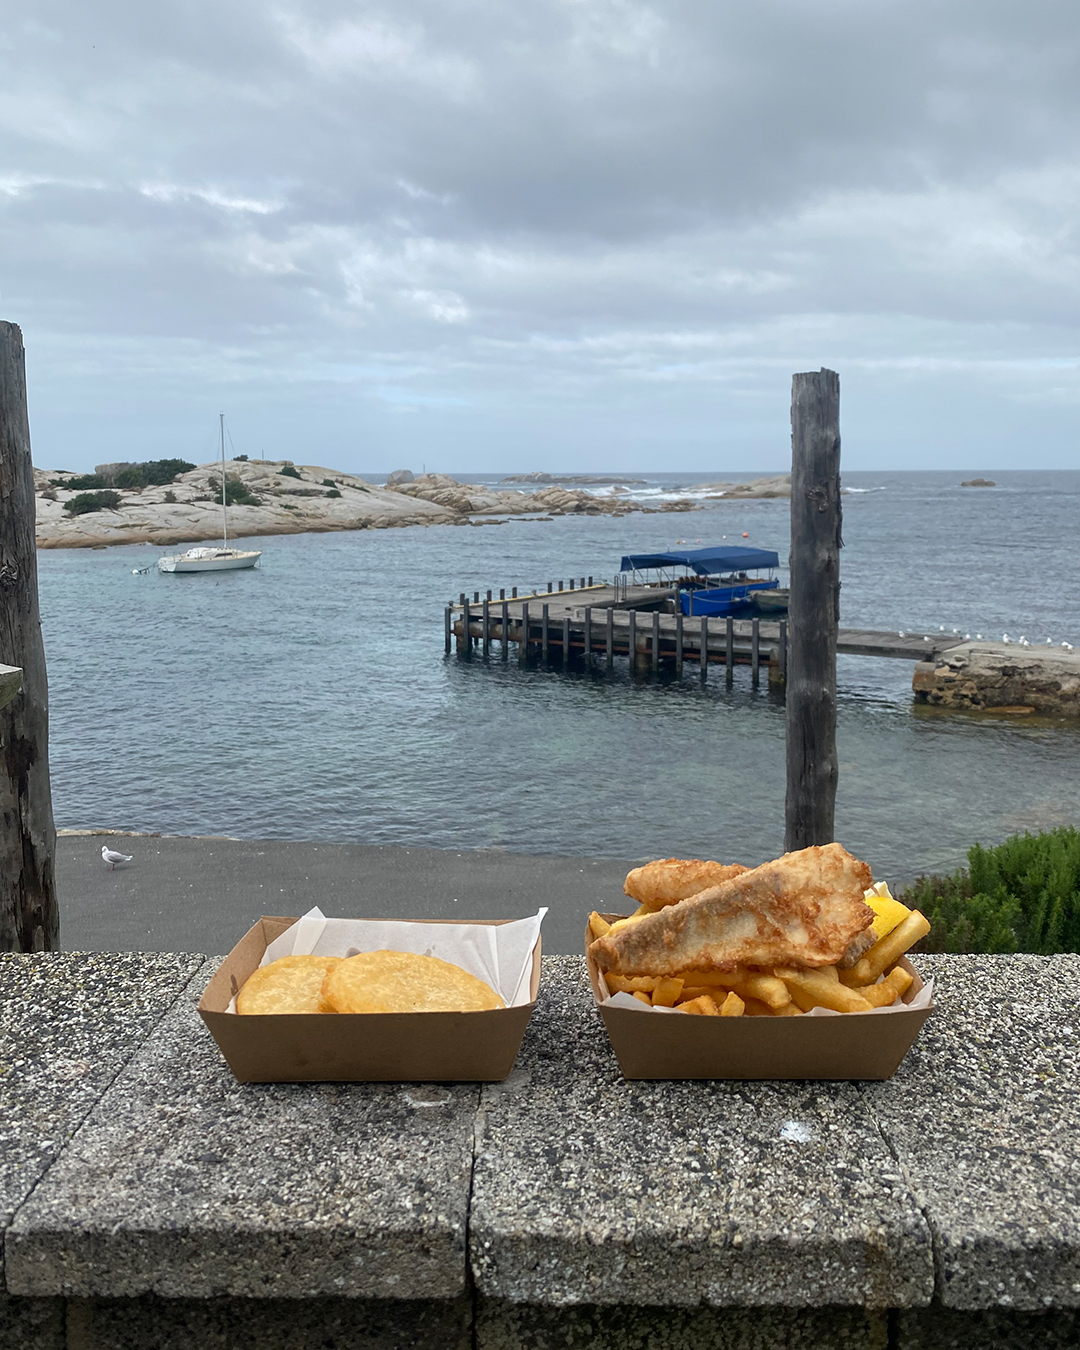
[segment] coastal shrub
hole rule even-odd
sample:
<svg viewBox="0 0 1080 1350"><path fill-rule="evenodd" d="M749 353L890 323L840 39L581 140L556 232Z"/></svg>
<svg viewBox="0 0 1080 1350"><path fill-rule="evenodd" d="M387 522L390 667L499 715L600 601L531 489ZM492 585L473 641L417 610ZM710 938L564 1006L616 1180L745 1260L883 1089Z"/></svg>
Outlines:
<svg viewBox="0 0 1080 1350"><path fill-rule="evenodd" d="M177 500L176 494L171 490L164 492L163 501L168 504L175 504Z"/></svg>
<svg viewBox="0 0 1080 1350"><path fill-rule="evenodd" d="M234 460L238 462L244 462L248 461L248 454L239 454L233 456Z"/></svg>
<svg viewBox="0 0 1080 1350"><path fill-rule="evenodd" d="M329 478L322 480L322 485L327 488L335 488L337 485L335 480Z"/></svg>
<svg viewBox="0 0 1080 1350"><path fill-rule="evenodd" d="M1080 832L1070 826L1047 832L1013 836L992 849L974 845L968 853L968 867L946 877L921 877L901 896L904 903L921 910L932 923L932 931L917 949L929 952L1025 952L1047 954L1080 952Z"/></svg>
<svg viewBox="0 0 1080 1350"><path fill-rule="evenodd" d="M104 478L95 474L77 475L68 479L56 479L50 480L52 486L77 491L100 489L107 486Z"/></svg>
<svg viewBox="0 0 1080 1350"><path fill-rule="evenodd" d="M324 495L328 498L340 498L342 495L340 491L335 487L328 490Z"/></svg>
<svg viewBox="0 0 1080 1350"><path fill-rule="evenodd" d="M300 509L296 505L289 503L281 503L284 509L293 511L297 511Z"/></svg>
<svg viewBox="0 0 1080 1350"><path fill-rule="evenodd" d="M150 486L162 486L172 483L180 474L192 471L197 466L187 461L173 458L126 465L116 473L110 486L132 489Z"/></svg>
<svg viewBox="0 0 1080 1350"><path fill-rule="evenodd" d="M291 464L287 464L277 471L280 475L289 477L300 480L302 476Z"/></svg>
<svg viewBox="0 0 1080 1350"><path fill-rule="evenodd" d="M253 495L247 486L239 477L227 475L225 481L225 502L227 506L234 505L259 506L263 504L261 499ZM208 485L215 495L215 500L220 500L221 494L221 479L211 476L208 480Z"/></svg>
<svg viewBox="0 0 1080 1350"><path fill-rule="evenodd" d="M42 498L52 501L57 501L58 499L57 492L52 487L42 490L40 494Z"/></svg>
<svg viewBox="0 0 1080 1350"><path fill-rule="evenodd" d="M105 490L96 492L84 493L76 496L66 502L63 509L73 515L80 515L101 510L119 508L123 502L120 496L116 491Z"/></svg>

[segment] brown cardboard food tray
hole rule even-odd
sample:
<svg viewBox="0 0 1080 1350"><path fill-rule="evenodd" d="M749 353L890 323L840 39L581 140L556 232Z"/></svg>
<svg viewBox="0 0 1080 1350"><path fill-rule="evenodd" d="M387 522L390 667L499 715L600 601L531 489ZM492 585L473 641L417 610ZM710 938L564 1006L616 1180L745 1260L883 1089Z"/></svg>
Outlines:
<svg viewBox="0 0 1080 1350"><path fill-rule="evenodd" d="M534 947L529 1004L481 1012L380 1014L238 1015L228 1011L230 1002L260 962L268 945L296 921L295 917L262 916L227 955L205 990L197 1009L239 1082L397 1081L402 1082L502 1081L510 1073L536 1002L541 970L541 939ZM464 921L485 924L502 921Z"/></svg>
<svg viewBox="0 0 1080 1350"><path fill-rule="evenodd" d="M598 1008L625 1079L838 1080L882 1080L892 1077L931 1011L931 1007L887 1014L848 1013L836 1016L770 1017L712 1017L660 1014L602 1005L598 968L588 953L589 935L586 929L586 951L589 976ZM913 975L913 983L902 1000L907 1003L924 985L918 973L904 957L899 963ZM626 915L604 914L610 923Z"/></svg>

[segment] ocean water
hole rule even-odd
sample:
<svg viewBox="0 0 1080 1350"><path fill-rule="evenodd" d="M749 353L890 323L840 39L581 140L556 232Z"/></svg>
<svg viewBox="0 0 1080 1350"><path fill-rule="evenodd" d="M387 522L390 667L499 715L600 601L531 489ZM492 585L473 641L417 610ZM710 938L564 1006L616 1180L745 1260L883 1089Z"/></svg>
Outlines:
<svg viewBox="0 0 1080 1350"><path fill-rule="evenodd" d="M690 663L682 677L632 679L624 662L574 672L501 663L497 644L489 662L443 656L443 606L460 592L615 573L622 552L723 540L788 551L787 501L716 502L695 513L516 521L483 529L442 527L269 537L258 570L205 576L133 575L158 556L149 546L47 551L39 555L42 616L51 689L51 754L55 815L59 826L468 848L628 858L689 854L753 863L782 850L784 799L784 701L738 667L731 690L717 667L704 688ZM928 633L945 629L1080 643L1080 566L1076 550L1080 473L998 473L996 489L961 489L959 473L857 474L845 476L842 623ZM1080 819L1080 727L1069 722L950 714L913 705L910 662L840 658L838 839L870 861L877 875L900 879L960 864L970 843ZM653 502L689 492L707 476L654 475L632 494Z"/></svg>

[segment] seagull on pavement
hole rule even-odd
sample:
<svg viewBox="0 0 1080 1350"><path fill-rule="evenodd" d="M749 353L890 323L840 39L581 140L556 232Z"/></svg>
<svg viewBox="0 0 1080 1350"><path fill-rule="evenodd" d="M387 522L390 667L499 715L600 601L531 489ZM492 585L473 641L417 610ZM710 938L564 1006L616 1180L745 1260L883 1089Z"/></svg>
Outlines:
<svg viewBox="0 0 1080 1350"><path fill-rule="evenodd" d="M133 855L126 855L122 853L111 849L106 846L102 846L101 853L102 860L108 865L110 870L115 870L115 866L120 863L130 863L133 859Z"/></svg>

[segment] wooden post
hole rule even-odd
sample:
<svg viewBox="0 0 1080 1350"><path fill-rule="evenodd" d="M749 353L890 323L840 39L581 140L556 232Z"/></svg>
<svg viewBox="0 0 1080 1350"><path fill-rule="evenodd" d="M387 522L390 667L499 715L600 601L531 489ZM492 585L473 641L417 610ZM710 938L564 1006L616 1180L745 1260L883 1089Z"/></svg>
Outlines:
<svg viewBox="0 0 1080 1350"><path fill-rule="evenodd" d="M734 668L734 636L733 617L729 614L726 619L725 676L727 684L733 683Z"/></svg>
<svg viewBox="0 0 1080 1350"><path fill-rule="evenodd" d="M683 615L679 610L676 614L675 637L675 663L676 675L681 677L683 672Z"/></svg>
<svg viewBox="0 0 1080 1350"><path fill-rule="evenodd" d="M509 646L509 619L508 602L503 598L501 606L501 633L502 637L501 646L501 659L508 662ZM505 592L500 593L505 595Z"/></svg>
<svg viewBox="0 0 1080 1350"><path fill-rule="evenodd" d="M499 597L501 601L505 600L505 588L500 588L500 592Z"/></svg>
<svg viewBox="0 0 1080 1350"><path fill-rule="evenodd" d="M637 659L636 642L636 610L630 609L628 612L629 626L628 637L628 652L631 673L635 672Z"/></svg>
<svg viewBox="0 0 1080 1350"><path fill-rule="evenodd" d="M755 687L759 684L760 668L760 620L756 617L751 620L751 663L752 683Z"/></svg>
<svg viewBox="0 0 1080 1350"><path fill-rule="evenodd" d="M608 623L606 637L606 663L609 670L613 667L614 649L614 608L610 607L607 612L608 614Z"/></svg>
<svg viewBox="0 0 1080 1350"><path fill-rule="evenodd" d="M584 652L586 664L588 664L591 656L591 607L587 606L584 611Z"/></svg>
<svg viewBox="0 0 1080 1350"><path fill-rule="evenodd" d="M514 586L511 594L513 599L517 599L518 587Z"/></svg>
<svg viewBox="0 0 1080 1350"><path fill-rule="evenodd" d="M471 620L470 605L467 599L464 598L462 608L462 635L458 645L458 655L471 656L471 645L470 624Z"/></svg>
<svg viewBox="0 0 1080 1350"><path fill-rule="evenodd" d="M553 590L553 582L548 580L547 587L547 591L550 595Z"/></svg>
<svg viewBox="0 0 1080 1350"><path fill-rule="evenodd" d="M569 666L570 654L570 620L568 616L564 616L562 623L562 662L564 667Z"/></svg>
<svg viewBox="0 0 1080 1350"><path fill-rule="evenodd" d="M593 586L593 576L590 575L588 578L588 585L591 589Z"/></svg>
<svg viewBox="0 0 1080 1350"><path fill-rule="evenodd" d="M778 653L779 675L781 682L786 682L787 670L788 640L788 625L787 620L781 619L779 625L779 642Z"/></svg>
<svg viewBox="0 0 1080 1350"><path fill-rule="evenodd" d="M824 369L793 376L791 418L792 436L791 529L788 677L787 681L785 847L789 851L832 842L838 769L836 753L836 650L839 618L841 525L839 403L839 376Z"/></svg>
<svg viewBox="0 0 1080 1350"><path fill-rule="evenodd" d="M480 594L478 590L474 592L474 603L479 604L480 600Z"/></svg>
<svg viewBox="0 0 1080 1350"><path fill-rule="evenodd" d="M654 611L652 615L651 655L652 668L655 675L659 670L660 634L660 629L659 624L660 616L658 611Z"/></svg>
<svg viewBox="0 0 1080 1350"><path fill-rule="evenodd" d="M525 665L528 659L529 621L529 607L527 601L522 603L522 614L519 641L518 659L520 664Z"/></svg>
<svg viewBox="0 0 1080 1350"><path fill-rule="evenodd" d="M706 683L708 668L708 615L702 614L700 620L699 652L700 676L702 683Z"/></svg>
<svg viewBox="0 0 1080 1350"><path fill-rule="evenodd" d="M22 687L0 711L0 951L30 952L56 949L60 938L55 883L55 839L48 760L48 688L39 614L35 533L36 508L26 396L25 365L21 330L13 323L0 321L0 665L22 669Z"/></svg>
<svg viewBox="0 0 1080 1350"><path fill-rule="evenodd" d="M449 654L451 650L452 630L452 607L448 605L444 610L444 618L445 653Z"/></svg>
<svg viewBox="0 0 1080 1350"><path fill-rule="evenodd" d="M490 650L490 592L488 592L488 597L483 601L482 616L482 647L484 659L488 658Z"/></svg>
<svg viewBox="0 0 1080 1350"><path fill-rule="evenodd" d="M542 607L542 619L541 623L542 645L542 657L545 663L549 658L549 605L545 603Z"/></svg>

